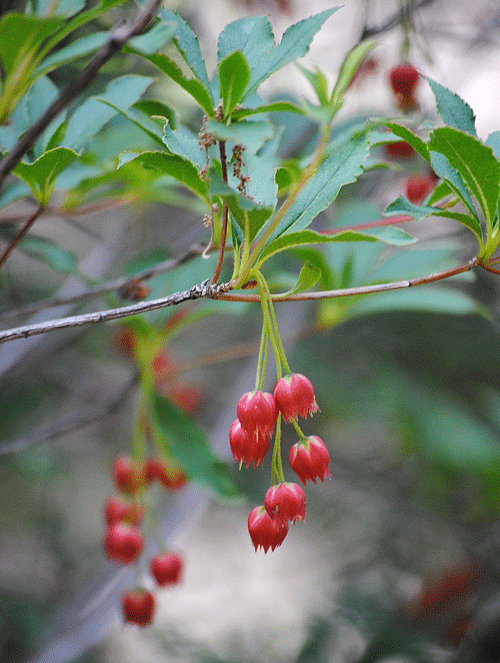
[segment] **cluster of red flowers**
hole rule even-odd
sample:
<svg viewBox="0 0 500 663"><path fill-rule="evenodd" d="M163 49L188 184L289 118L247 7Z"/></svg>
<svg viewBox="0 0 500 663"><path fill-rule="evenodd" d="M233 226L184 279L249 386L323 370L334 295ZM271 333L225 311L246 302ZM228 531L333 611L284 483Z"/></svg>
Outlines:
<svg viewBox="0 0 500 663"><path fill-rule="evenodd" d="M160 458L151 458L140 464L135 463L128 456L118 456L114 461L112 469L113 479L118 493L108 498L104 507L104 515L107 526L107 530L104 537L104 548L109 559L122 564L134 564L142 551L144 544L144 538L140 527L144 512L142 497L142 491L155 480L169 491L179 490L186 482L186 478L181 469L177 467L168 467ZM142 587L124 593L122 600L122 610L125 621L142 626L148 626L153 618L155 607L155 598L152 592ZM159 588L175 584L181 580L183 571L183 560L178 554L167 553L154 556L150 561L150 572Z"/></svg>
<svg viewBox="0 0 500 663"><path fill-rule="evenodd" d="M280 415L288 423L318 411L312 384L303 374L289 374L277 381L273 394L256 390L243 395L237 405L237 420L230 426L229 439L234 460L241 465L244 460L247 467L253 460L254 468L262 462L270 447L270 439ZM282 543L288 532L288 522L294 524L305 519L306 497L302 488L296 483L282 481L270 487L265 496L264 505L256 507L251 511L248 521L249 534L256 550L260 546L266 551L273 550ZM302 437L289 451L289 464L304 485L309 479L315 483L317 478L324 480L325 476L329 476L329 453L323 441L317 436Z"/></svg>

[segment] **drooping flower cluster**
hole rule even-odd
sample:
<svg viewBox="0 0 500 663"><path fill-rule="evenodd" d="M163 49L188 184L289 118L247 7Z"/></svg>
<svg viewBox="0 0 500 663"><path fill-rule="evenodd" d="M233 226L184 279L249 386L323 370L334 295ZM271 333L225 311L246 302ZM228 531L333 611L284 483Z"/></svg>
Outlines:
<svg viewBox="0 0 500 663"><path fill-rule="evenodd" d="M289 456L290 465L304 485L309 480L316 482L318 478L322 481L329 475L329 453L323 441L317 436L304 437L297 423L299 416L304 418L319 411L312 385L308 378L298 373L289 373L276 382L273 394L257 390L245 393L240 399L237 406L237 418L230 427L229 440L234 459L241 466L244 461L247 468L252 461L255 469L263 460L270 448L271 437L281 416L286 423L293 423L302 438L291 448ZM278 483L271 486L265 495L264 504L253 509L248 517L248 527L251 539L256 551L260 546L266 552L280 546L289 531L289 523L294 524L305 520L306 496L302 488L296 483L286 482L281 472L277 470ZM279 456L279 433L277 433L275 442Z"/></svg>
<svg viewBox="0 0 500 663"><path fill-rule="evenodd" d="M129 456L118 456L113 462L112 473L115 486L118 492L106 500L104 507L104 516L107 528L104 538L104 547L107 557L112 561L127 565L135 563L143 550L144 544L144 537L140 527L144 515L143 492L154 480L170 491L179 490L186 482L186 478L180 467L159 458L151 458L142 463L134 463ZM122 611L125 622L143 626L149 625L153 619L155 608L155 597L151 591L141 587L125 592L122 598ZM184 566L182 557L174 553L165 553L154 556L150 561L150 572L159 588L175 584L181 581Z"/></svg>

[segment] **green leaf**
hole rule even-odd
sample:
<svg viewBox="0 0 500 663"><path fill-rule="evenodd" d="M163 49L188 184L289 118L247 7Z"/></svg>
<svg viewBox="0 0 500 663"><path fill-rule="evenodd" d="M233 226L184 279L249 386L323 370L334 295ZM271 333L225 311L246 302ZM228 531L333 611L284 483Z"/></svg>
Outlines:
<svg viewBox="0 0 500 663"><path fill-rule="evenodd" d="M144 113L133 108L126 110L122 109L106 100L96 97L96 100L101 102L107 105L126 118L147 134L152 140L160 145L163 145L163 130L157 123Z"/></svg>
<svg viewBox="0 0 500 663"><path fill-rule="evenodd" d="M470 229L475 235L482 245L482 229L478 219L470 215L443 209L429 205L415 205L401 196L397 200L390 204L383 213L388 216L398 214L403 214L408 215L419 221L431 215L455 220Z"/></svg>
<svg viewBox="0 0 500 663"><path fill-rule="evenodd" d="M63 65L76 59L93 53L101 47L108 39L110 35L106 32L97 32L77 40L66 46L58 50L51 55L44 59L35 71L35 76L40 76L46 74Z"/></svg>
<svg viewBox="0 0 500 663"><path fill-rule="evenodd" d="M187 415L157 393L155 391L151 396L150 404L152 419L156 434L164 445L166 454L172 454L182 467L188 478L208 488L225 497L237 497L239 492L225 463L214 454L209 445L205 435Z"/></svg>
<svg viewBox="0 0 500 663"><path fill-rule="evenodd" d="M211 88L207 73L205 64L201 52L198 39L186 22L177 14L161 8L160 13L163 20L174 23L176 27L174 41L176 46L184 60L195 76L198 81L205 89L210 99L208 106L212 109L211 116L213 112L214 101L211 94Z"/></svg>
<svg viewBox="0 0 500 663"><path fill-rule="evenodd" d="M369 150L369 133L364 133L337 147L319 166L315 174L298 194L291 205L270 237L271 240L292 229L296 231L306 228L318 214L329 206L335 199L341 187L356 180L363 171L362 165L368 156Z"/></svg>
<svg viewBox="0 0 500 663"><path fill-rule="evenodd" d="M217 53L218 62L220 62L230 54L237 50L241 51L245 57L247 62L252 70L260 58L267 54L275 46L274 41L271 24L266 16L254 16L235 20L226 26L220 34L218 38Z"/></svg>
<svg viewBox="0 0 500 663"><path fill-rule="evenodd" d="M75 151L65 147L57 147L46 152L33 163L26 163L20 162L12 172L25 182L32 190L40 205L46 206L50 199L54 188L55 182L59 174L74 161L80 157Z"/></svg>
<svg viewBox="0 0 500 663"><path fill-rule="evenodd" d="M78 272L78 265L77 260L74 254L62 248L45 238L34 235L30 233L23 236L15 247L42 260L54 270L60 272L74 274ZM0 236L5 240L9 242L15 237L18 229L11 226L0 226Z"/></svg>
<svg viewBox="0 0 500 663"><path fill-rule="evenodd" d="M187 78L177 64L163 54L154 54L143 57L150 62L179 85L194 98L209 117L213 117L214 113L214 105L211 95L202 83L197 79Z"/></svg>
<svg viewBox="0 0 500 663"><path fill-rule="evenodd" d="M312 230L304 230L284 234L267 244L261 255L257 264L257 269L267 260L278 253L288 250L303 246L318 244L326 244L338 242L375 242L379 240L391 245L402 246L416 242L415 238L398 228L391 226L385 226L378 229L374 228L369 231L358 231L350 229L340 230L330 234L317 232Z"/></svg>
<svg viewBox="0 0 500 663"><path fill-rule="evenodd" d="M328 82L324 74L318 69L313 72L309 70L297 63L295 63L296 66L307 79L317 96L321 106L326 106L328 103Z"/></svg>
<svg viewBox="0 0 500 663"><path fill-rule="evenodd" d="M174 131L171 127L168 121L164 127L164 131L163 142L167 147L169 151L180 156L194 164L200 171L205 165L206 159L205 152L200 149L199 138L192 133L185 127L180 127Z"/></svg>
<svg viewBox="0 0 500 663"><path fill-rule="evenodd" d="M172 129L176 130L176 119L174 110L162 102L155 100L145 99L147 100L139 100L138 102L134 103L132 107L146 114L151 117L164 118L168 121Z"/></svg>
<svg viewBox="0 0 500 663"><path fill-rule="evenodd" d="M133 160L137 161L147 168L153 168L172 177L190 189L210 205L210 201L207 194L207 187L204 181L200 179L198 171L195 165L188 161L174 154L168 154L164 152L152 151L147 151L138 154L134 153L130 154L121 155L118 168Z"/></svg>
<svg viewBox="0 0 500 663"><path fill-rule="evenodd" d="M444 127L433 130L429 142L429 149L444 155L451 166L457 170L477 200L487 220L491 223L495 217L500 190L500 164L494 155L492 149L471 135L450 127Z"/></svg>
<svg viewBox="0 0 500 663"><path fill-rule="evenodd" d="M475 208L467 188L459 172L452 167L447 159L444 155L437 152L431 152L431 165L436 175L444 180L448 184L450 188L460 199L467 208L472 216L473 216L479 221Z"/></svg>
<svg viewBox="0 0 500 663"><path fill-rule="evenodd" d="M81 11L85 5L85 0L36 0L36 12L38 16L55 15L67 18Z"/></svg>
<svg viewBox="0 0 500 663"><path fill-rule="evenodd" d="M11 151L18 139L18 135L16 131L10 126L0 126L0 153L5 154Z"/></svg>
<svg viewBox="0 0 500 663"><path fill-rule="evenodd" d="M383 123L390 129L392 133L410 144L417 153L426 161L430 164L430 157L429 150L425 142L419 137L406 127L390 122L389 123Z"/></svg>
<svg viewBox="0 0 500 663"><path fill-rule="evenodd" d="M171 39L176 29L175 23L171 22L159 21L147 32L129 40L128 45L142 54L150 55L164 47L167 42Z"/></svg>
<svg viewBox="0 0 500 663"><path fill-rule="evenodd" d="M23 181L16 181L11 184L3 187L0 193L0 209L18 200L25 198L30 194L30 190Z"/></svg>
<svg viewBox="0 0 500 663"><path fill-rule="evenodd" d="M436 98L438 111L444 123L449 126L469 134L473 136L477 136L475 125L475 116L473 111L469 105L457 95L428 77L424 76L430 85Z"/></svg>
<svg viewBox="0 0 500 663"><path fill-rule="evenodd" d="M500 131L497 131L490 134L486 140L485 144L492 148L493 152L497 159L500 159Z"/></svg>
<svg viewBox="0 0 500 663"><path fill-rule="evenodd" d="M115 109L100 102L106 101L124 111L137 101L154 79L148 77L133 75L125 75L111 81L107 87L106 91L97 98L91 97L81 104L69 119L65 139L65 144L74 149L80 149L96 135L117 113Z"/></svg>
<svg viewBox="0 0 500 663"><path fill-rule="evenodd" d="M307 261L303 264L297 282L293 288L284 293L279 293L283 296L286 296L310 290L319 280L321 277L321 271L319 268L312 265Z"/></svg>
<svg viewBox="0 0 500 663"><path fill-rule="evenodd" d="M249 223L249 230L250 240L252 242L258 232L273 213L274 209L274 205L270 207L266 207L232 189L229 185L224 182L213 166L208 170L207 179L211 195L217 196L226 202L231 213L243 233L245 230L245 224Z"/></svg>
<svg viewBox="0 0 500 663"><path fill-rule="evenodd" d="M340 69L339 74L330 99L329 105L334 115L342 104L344 93L352 81L357 70L362 61L369 51L373 49L376 44L372 42L365 41L358 44L352 49L348 53L344 59Z"/></svg>
<svg viewBox="0 0 500 663"><path fill-rule="evenodd" d="M270 122L251 120L244 120L228 125L223 124L215 120L209 120L206 125L206 131L220 140L230 141L236 144L239 144L253 152L257 152L267 140L273 136L274 132L274 128Z"/></svg>
<svg viewBox="0 0 500 663"><path fill-rule="evenodd" d="M218 65L220 93L222 98L223 106L223 113L225 118L230 116L242 98L250 79L250 69L242 52L237 50L225 57Z"/></svg>
<svg viewBox="0 0 500 663"><path fill-rule="evenodd" d="M14 12L5 14L0 20L0 59L4 75L9 75L20 66L22 61L34 56L42 42L53 34L62 23L64 19L54 17L44 18ZM16 75L21 74L24 67L22 67Z"/></svg>
<svg viewBox="0 0 500 663"><path fill-rule="evenodd" d="M254 92L262 82L266 80L270 75L287 64L296 60L306 54L314 36L319 30L328 17L332 15L339 7L334 7L300 21L286 30L279 44L270 48L269 39L264 50L258 49L252 51L251 56L247 52L246 47L242 48L241 44L234 47L243 50L252 71L250 84L245 94L245 98ZM242 39L242 35L235 34L235 39ZM269 28L272 43L272 33Z"/></svg>
<svg viewBox="0 0 500 663"><path fill-rule="evenodd" d="M232 119L236 121L240 120L248 116L258 114L274 112L290 112L302 115L305 115L305 110L290 102L284 101L278 101L260 106L256 108L237 108L232 114Z"/></svg>

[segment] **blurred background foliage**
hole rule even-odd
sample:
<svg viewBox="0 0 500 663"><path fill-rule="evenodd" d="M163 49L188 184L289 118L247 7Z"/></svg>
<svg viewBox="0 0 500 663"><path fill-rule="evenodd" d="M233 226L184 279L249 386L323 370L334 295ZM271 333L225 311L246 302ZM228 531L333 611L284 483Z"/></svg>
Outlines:
<svg viewBox="0 0 500 663"><path fill-rule="evenodd" d="M319 537L329 599L304 617L304 635L292 658L299 663L335 661L500 661L499 559L500 455L500 339L497 277L483 272L447 282L391 293L277 307L291 365L312 380L321 412L306 428L326 441L331 455L331 480L308 490L308 528L293 534L297 538ZM137 369L124 347L121 324L112 323L6 344L0 347L0 502L0 656L2 660L95 663L159 660L146 633L138 635L143 657L108 646L102 630L117 616L117 597L107 588L127 586L131 577L111 581L117 573L102 555L102 502L113 489L109 469L115 455L129 450L134 416ZM129 163L116 171L116 156L125 150L154 148L155 143L121 114L102 111L102 116L80 113L80 123L73 126L75 150L84 119L95 123L95 135L78 163L58 178L51 207L2 270L0 323L6 328L36 319L96 310L96 299L36 313L38 302L78 291L79 287L108 281L184 255L207 239L196 200L180 191L172 179ZM254 306L208 302L187 307L195 321L173 333L164 349L176 369L164 375L164 393L180 407L190 412L225 460L231 460L223 422L232 420L242 384L251 385L260 331L260 310ZM333 269L322 274L336 288L410 277L454 265L472 256L467 231L410 222L407 230L420 238L420 249L336 244L324 252ZM337 227L379 219L390 191L398 195L407 175L424 167L415 159L368 172L317 219L318 227ZM257 628L251 645L236 647L234 656L217 657L209 644L164 641L160 660L243 661L285 660L278 647L259 650ZM168 80L155 84L139 78L139 89L121 107L167 114L165 106L153 106L151 99L163 99L197 133L201 119ZM150 297L162 296L202 281L213 273L213 262L197 256L174 270L147 280ZM233 508L244 527L250 504L259 502L268 482L268 471L238 471L231 464L231 475L249 502L231 507L210 496L207 514ZM231 558L254 555L249 538L244 553L236 541L231 545L219 518L208 519L203 526L214 546L206 567L231 565ZM118 75L155 76L128 52L110 61L85 93L86 99L109 90ZM32 213L34 203L22 186L2 192L0 236L8 240L16 223ZM283 154L297 158L307 149L313 128L297 116L284 116ZM412 38L427 37L429 53L435 46L428 16L446 16L448 26L461 25L463 6L446 14L446 2L412 2L430 13ZM156 512L170 514L165 537L175 543L174 529L196 527L170 496L154 494ZM290 21L298 3L290 2L234 2L231 10L246 14L267 10L276 21ZM304 256L321 263L321 255L296 251L266 275L274 287L292 283ZM107 30L136 8L125 3L65 39L58 49L97 30ZM77 59L53 71L49 79L56 89L72 79L83 64ZM495 3L484 2L465 28L470 30L495 9L492 33L498 44L499 13ZM193 3L175 3L195 27L202 27L204 14ZM94 600L102 594L106 597L95 611L101 623L80 634ZM169 309L146 317L160 327L175 319L178 311ZM374 106L353 91L356 116L365 117ZM212 13L227 10L228 3L204 2ZM296 564L293 570L309 583L307 563ZM400 44L402 26L397 22L387 32ZM119 301L114 292L98 302L105 308ZM248 573L226 581L252 585ZM232 618L221 613L220 639ZM491 49L490 33L475 48ZM380 2L355 3L377 12ZM62 639L68 640L67 650L50 649ZM460 47L466 55L471 43L461 37ZM188 552L197 546L196 537L185 542ZM378 24L399 9L396 2ZM196 583L187 583L187 592L196 592ZM272 555L286 555L286 544ZM0 3L2 14L14 8ZM387 116L396 111L386 104Z"/></svg>

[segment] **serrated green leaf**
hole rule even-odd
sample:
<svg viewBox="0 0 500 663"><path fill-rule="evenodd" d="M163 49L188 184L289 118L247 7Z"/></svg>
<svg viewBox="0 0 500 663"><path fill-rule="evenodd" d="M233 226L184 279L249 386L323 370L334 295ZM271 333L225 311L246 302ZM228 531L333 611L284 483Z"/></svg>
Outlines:
<svg viewBox="0 0 500 663"><path fill-rule="evenodd" d="M95 96L88 99L80 105L69 119L65 139L65 144L74 149L80 149L96 135L117 113L116 109L102 103L103 100L118 107L123 111L128 109L132 104L136 102L152 82L153 78L135 75L125 75L111 81L104 93L99 95L100 102Z"/></svg>
<svg viewBox="0 0 500 663"><path fill-rule="evenodd" d="M144 99L134 103L132 107L146 114L151 117L164 118L168 121L172 129L176 130L176 122L175 111L165 104L157 100Z"/></svg>
<svg viewBox="0 0 500 663"><path fill-rule="evenodd" d="M186 127L180 127L174 131L171 127L168 121L164 127L163 143L167 146L168 150L193 163L200 170L204 167L206 160L205 152L200 149L199 138L193 134Z"/></svg>
<svg viewBox="0 0 500 663"><path fill-rule="evenodd" d="M44 75L65 64L79 58L93 53L101 47L108 39L110 35L106 32L97 32L90 35L83 37L60 49L51 55L44 59L35 71L35 76L39 76Z"/></svg>
<svg viewBox="0 0 500 663"><path fill-rule="evenodd" d="M216 456L211 449L204 433L187 415L157 393L151 394L150 405L153 424L155 428L156 438L164 444L166 454L172 454L182 467L188 478L208 488L225 497L238 497L239 491L225 463Z"/></svg>
<svg viewBox="0 0 500 663"><path fill-rule="evenodd" d="M214 100L211 94L211 88L207 73L205 64L201 52L198 39L186 22L177 14L161 8L160 15L163 20L174 23L176 27L174 42L187 65L191 70L200 84L204 87L210 99L209 107L213 110Z"/></svg>
<svg viewBox="0 0 500 663"><path fill-rule="evenodd" d="M236 144L240 144L254 153L258 151L266 141L272 137L274 133L274 129L270 122L251 120L244 120L228 125L223 124L215 120L209 120L206 125L206 131L220 140L230 141Z"/></svg>
<svg viewBox="0 0 500 663"><path fill-rule="evenodd" d="M136 160L144 166L148 168L153 168L163 173L172 177L190 189L210 205L210 202L207 192L207 186L203 180L199 177L198 171L195 165L175 154L168 154L164 152L152 151L147 151L138 154L134 153L127 160L127 154L121 155L120 159L119 168L131 161Z"/></svg>
<svg viewBox="0 0 500 663"><path fill-rule="evenodd" d="M406 127L391 122L385 124L391 131L392 133L410 144L417 153L426 161L430 164L430 157L429 150L426 143L418 136Z"/></svg>
<svg viewBox="0 0 500 663"><path fill-rule="evenodd" d="M46 152L33 163L28 163L20 162L12 172L25 182L32 190L40 205L45 206L48 204L54 188L55 182L60 173L74 161L80 157L75 151L65 147L57 147Z"/></svg>
<svg viewBox="0 0 500 663"><path fill-rule="evenodd" d="M42 260L54 270L60 272L74 274L78 272L78 265L76 257L73 253L62 248L48 239L34 235L30 233L23 236L16 245L17 248L25 252ZM10 242L15 236L17 232L16 228L5 226L0 226L0 236L4 239Z"/></svg>
<svg viewBox="0 0 500 663"><path fill-rule="evenodd" d="M340 230L330 234L317 232L312 230L304 230L284 234L267 244L261 255L257 264L257 269L270 258L280 252L303 246L318 244L326 244L340 242L375 242L379 240L391 245L402 246L416 242L415 238L398 228L391 226L385 226L380 228L374 228L367 231L359 231L348 229L344 230Z"/></svg>
<svg viewBox="0 0 500 663"><path fill-rule="evenodd" d="M225 26L218 38L217 51L218 63L235 51L240 50L244 55L251 69L254 67L256 62L270 51L275 46L274 41L271 24L266 16L255 16L238 19Z"/></svg>
<svg viewBox="0 0 500 663"><path fill-rule="evenodd" d="M316 95L321 106L326 106L328 103L328 81L322 72L318 68L314 72L309 70L297 63L294 63L299 70L307 79L316 94Z"/></svg>
<svg viewBox="0 0 500 663"><path fill-rule="evenodd" d="M438 111L444 123L449 126L469 134L473 136L477 136L475 125L475 116L471 107L457 95L425 75L424 77L428 82L435 96L437 105Z"/></svg>
<svg viewBox="0 0 500 663"><path fill-rule="evenodd" d="M500 131L497 131L490 134L486 140L485 144L492 148L493 152L497 159L500 159Z"/></svg>
<svg viewBox="0 0 500 663"><path fill-rule="evenodd" d="M403 214L408 215L419 221L431 215L455 220L470 229L475 235L482 246L482 229L478 220L473 216L449 210L443 210L440 208L429 205L415 205L401 196L388 206L383 214L388 216L398 214Z"/></svg>
<svg viewBox="0 0 500 663"><path fill-rule="evenodd" d="M449 185L447 181L443 180L436 185L430 196L428 200L428 205L433 205L438 202L454 194L454 192Z"/></svg>
<svg viewBox="0 0 500 663"><path fill-rule="evenodd" d="M250 79L250 70L242 51L236 50L220 61L218 66L220 94L222 98L223 110L224 117L227 118L231 115L242 98Z"/></svg>
<svg viewBox="0 0 500 663"><path fill-rule="evenodd" d="M193 97L209 117L213 117L214 113L214 106L211 95L200 81L195 78L187 78L177 64L163 54L153 54L148 56L142 56L147 60L153 64L161 71L169 77Z"/></svg>
<svg viewBox="0 0 500 663"><path fill-rule="evenodd" d="M241 49L246 56L252 72L250 82L244 98L255 92L259 85L267 79L270 75L289 63L307 54L314 35L319 31L326 19L334 13L340 7L334 7L300 21L287 29L278 45L258 51L250 57L245 48ZM271 31L271 38L273 42Z"/></svg>
<svg viewBox="0 0 500 663"><path fill-rule="evenodd" d="M451 166L457 170L477 200L487 220L491 223L495 217L500 190L500 164L494 155L491 148L485 145L475 137L451 127L444 127L433 130L429 142L429 149L444 155Z"/></svg>
<svg viewBox="0 0 500 663"><path fill-rule="evenodd" d="M297 282L293 288L284 293L279 294L283 296L286 296L310 290L319 280L321 277L321 269L312 265L306 260L301 269Z"/></svg>
<svg viewBox="0 0 500 663"><path fill-rule="evenodd" d="M341 187L356 180L363 171L362 165L368 156L369 150L369 137L367 132L354 138L347 143L339 146L321 163L315 174L298 194L293 202L270 237L270 241L291 230L296 231L306 228L318 214L329 206L335 199Z"/></svg>

